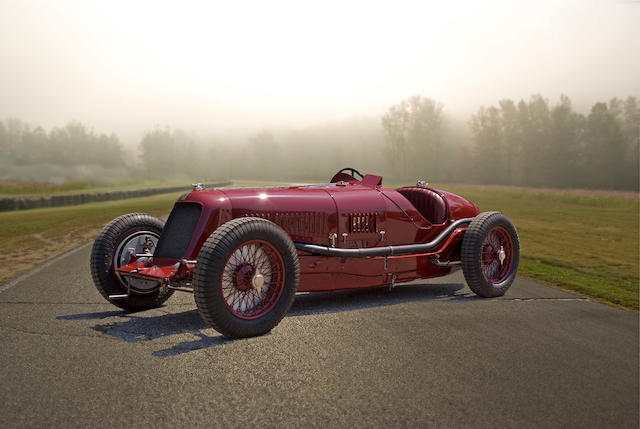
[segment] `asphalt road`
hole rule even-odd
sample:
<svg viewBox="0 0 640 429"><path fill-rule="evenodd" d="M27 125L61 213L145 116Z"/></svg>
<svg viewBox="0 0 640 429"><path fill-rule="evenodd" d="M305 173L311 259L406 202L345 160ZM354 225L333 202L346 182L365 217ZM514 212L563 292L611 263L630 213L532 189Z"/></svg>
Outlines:
<svg viewBox="0 0 640 429"><path fill-rule="evenodd" d="M129 315L106 303L93 288L88 268L89 246L83 246L0 286L0 427L209 427L213 426L320 427L638 427L639 381L638 316L519 278L504 298L477 300L464 284L461 274L394 288L298 295L289 315L268 335L229 342L201 322L191 295L176 293L163 308Z"/></svg>

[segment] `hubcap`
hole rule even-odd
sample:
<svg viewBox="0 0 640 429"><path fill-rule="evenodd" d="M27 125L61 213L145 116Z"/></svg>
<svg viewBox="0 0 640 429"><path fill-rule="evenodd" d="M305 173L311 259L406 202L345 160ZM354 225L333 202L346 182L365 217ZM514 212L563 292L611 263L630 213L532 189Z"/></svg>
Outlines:
<svg viewBox="0 0 640 429"><path fill-rule="evenodd" d="M134 232L124 238L117 247L113 257L114 275L124 289L132 289L139 293L147 293L156 290L158 286L158 282L132 278L124 278L116 269L130 264L132 254L153 254L159 238L158 234L154 232L146 230Z"/></svg>
<svg viewBox="0 0 640 429"><path fill-rule="evenodd" d="M504 261L506 258L506 253L503 246L501 246L501 248L498 254L499 260L500 260L500 264L503 265Z"/></svg>
<svg viewBox="0 0 640 429"><path fill-rule="evenodd" d="M261 292L263 286L265 281L265 279L263 275L258 273L259 274L254 275L253 279L252 280L252 286L259 292Z"/></svg>

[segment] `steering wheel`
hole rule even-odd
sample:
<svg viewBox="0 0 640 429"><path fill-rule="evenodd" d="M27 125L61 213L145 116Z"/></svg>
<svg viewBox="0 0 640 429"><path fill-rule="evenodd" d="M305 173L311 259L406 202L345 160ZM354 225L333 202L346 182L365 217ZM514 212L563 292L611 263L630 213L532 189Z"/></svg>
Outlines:
<svg viewBox="0 0 640 429"><path fill-rule="evenodd" d="M347 167L349 168L344 168L339 171L336 174L336 175L344 172L351 172L351 174L350 175L355 178L355 175L358 175L361 179L365 176L353 168Z"/></svg>

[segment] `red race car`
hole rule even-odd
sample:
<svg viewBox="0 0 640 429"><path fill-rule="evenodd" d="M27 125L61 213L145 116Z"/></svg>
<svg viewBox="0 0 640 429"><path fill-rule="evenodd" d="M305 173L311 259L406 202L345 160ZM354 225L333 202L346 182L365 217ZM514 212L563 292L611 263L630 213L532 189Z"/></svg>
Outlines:
<svg viewBox="0 0 640 429"><path fill-rule="evenodd" d="M519 261L519 239L514 225L508 217L498 212L479 212L476 205L456 195L429 187L424 182L394 190L382 186L382 177L346 168L336 173L329 184L281 187L205 189L199 184L178 199L166 222L147 214L135 213L120 216L105 226L95 241L91 256L91 274L98 290L110 303L130 311L159 307L176 290L192 291L201 317L217 331L230 338L254 336L268 332L280 322L290 308L296 293L382 286L424 278L443 276L460 266L470 289L482 297L502 296L514 281Z"/></svg>

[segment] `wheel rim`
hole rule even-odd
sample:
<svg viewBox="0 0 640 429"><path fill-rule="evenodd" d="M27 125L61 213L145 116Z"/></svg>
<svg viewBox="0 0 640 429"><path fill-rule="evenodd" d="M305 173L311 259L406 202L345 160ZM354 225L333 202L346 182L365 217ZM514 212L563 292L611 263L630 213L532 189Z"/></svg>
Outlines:
<svg viewBox="0 0 640 429"><path fill-rule="evenodd" d="M279 252L268 242L261 240L253 240L240 245L231 253L224 266L221 283L221 291L225 305L229 312L239 318L247 320L256 319L266 315L277 303L284 289L284 262Z"/></svg>
<svg viewBox="0 0 640 429"><path fill-rule="evenodd" d="M497 226L490 230L483 241L482 250L482 270L486 280L494 284L499 284L506 280L510 274L514 256L513 247L513 242L511 236L507 230L501 226Z"/></svg>
<svg viewBox="0 0 640 429"><path fill-rule="evenodd" d="M113 259L114 274L120 285L125 289L129 289L129 283L126 279L122 277L117 269L130 263L132 250L135 254L148 253L153 254L160 236L155 232L147 230L140 230L132 233L123 238L114 252ZM147 288L152 290L145 291L143 288L131 286L138 292L152 292L155 287Z"/></svg>

